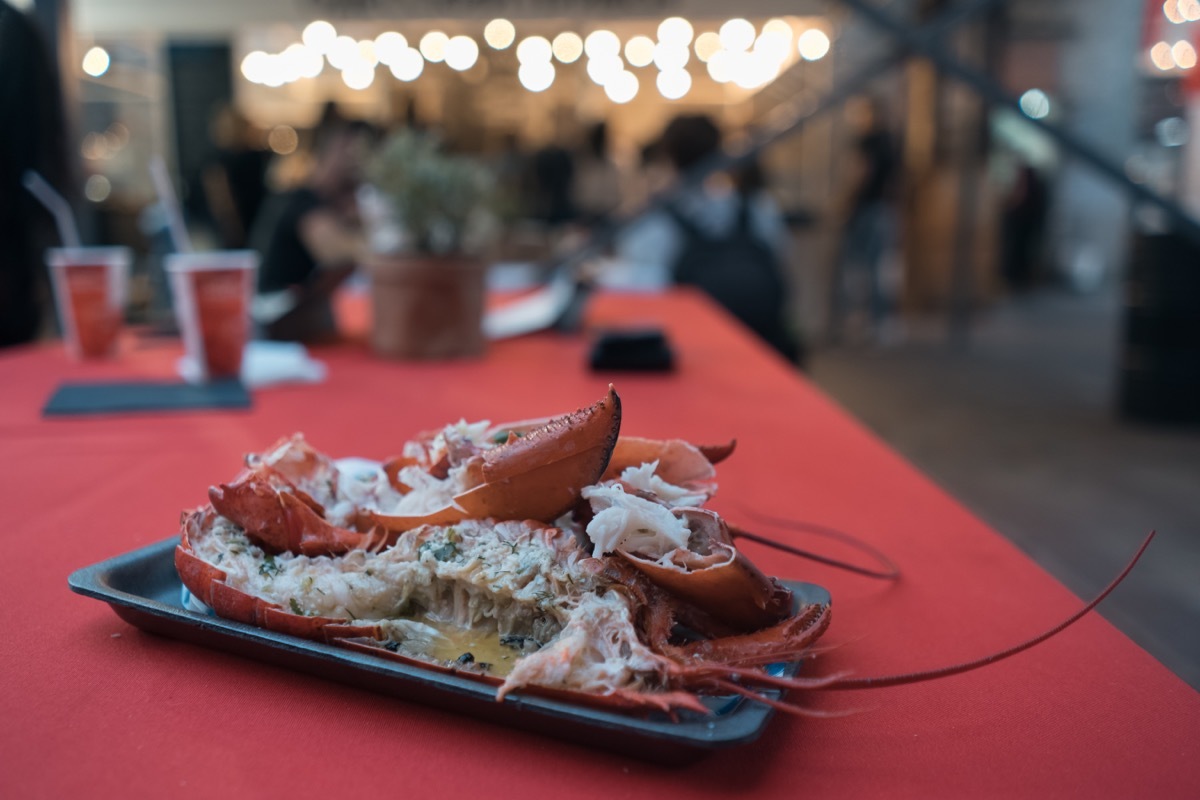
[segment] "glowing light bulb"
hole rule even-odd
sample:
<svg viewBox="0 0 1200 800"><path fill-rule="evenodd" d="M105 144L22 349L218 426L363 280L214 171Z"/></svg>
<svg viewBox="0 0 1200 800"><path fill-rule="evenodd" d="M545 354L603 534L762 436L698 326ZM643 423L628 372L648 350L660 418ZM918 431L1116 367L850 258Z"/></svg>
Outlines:
<svg viewBox="0 0 1200 800"><path fill-rule="evenodd" d="M718 34L714 32L708 31L700 34L695 40L694 47L697 57L702 62L707 63L713 55L723 48Z"/></svg>
<svg viewBox="0 0 1200 800"><path fill-rule="evenodd" d="M515 26L508 19L498 18L490 21L484 28L484 38L488 45L497 50L507 49L515 39Z"/></svg>
<svg viewBox="0 0 1200 800"><path fill-rule="evenodd" d="M109 69L111 62L108 52L102 47L94 46L85 53L82 62L82 68L85 73L93 77L99 77L105 74Z"/></svg>
<svg viewBox="0 0 1200 800"><path fill-rule="evenodd" d="M425 61L420 52L414 48L408 47L395 57L394 61L389 65L391 73L399 80L407 82L413 81L423 73Z"/></svg>
<svg viewBox="0 0 1200 800"><path fill-rule="evenodd" d="M624 64L619 56L603 56L595 58L590 58L587 64L587 74L597 85L604 86L615 76L624 71Z"/></svg>
<svg viewBox="0 0 1200 800"><path fill-rule="evenodd" d="M343 81L348 88L361 91L367 88L373 83L375 76L375 68L365 63L359 62L352 65L346 69L342 70L341 74Z"/></svg>
<svg viewBox="0 0 1200 800"><path fill-rule="evenodd" d="M473 38L463 35L456 35L448 41L445 52L445 63L454 70L462 72L469 69L475 65L479 56L479 47Z"/></svg>
<svg viewBox="0 0 1200 800"><path fill-rule="evenodd" d="M1164 41L1160 41L1151 48L1150 55L1152 61L1159 70L1166 71L1172 69L1175 65L1172 53L1171 46Z"/></svg>
<svg viewBox="0 0 1200 800"><path fill-rule="evenodd" d="M307 25L302 32L302 43L319 55L324 55L332 46L337 37L336 30L332 24L324 20L315 20Z"/></svg>
<svg viewBox="0 0 1200 800"><path fill-rule="evenodd" d="M522 86L532 92L540 92L546 90L553 84L556 73L554 65L547 60L523 63L518 70L518 79Z"/></svg>
<svg viewBox="0 0 1200 800"><path fill-rule="evenodd" d="M1197 54L1192 44L1185 40L1181 40L1172 47L1171 52L1173 60L1178 67L1185 70L1191 69L1195 67L1197 63Z"/></svg>
<svg viewBox="0 0 1200 800"><path fill-rule="evenodd" d="M753 43L755 39L755 28L747 19L735 18L729 20L722 25L719 32L720 41L724 48L732 52L741 52L747 50Z"/></svg>
<svg viewBox="0 0 1200 800"><path fill-rule="evenodd" d="M1041 89L1033 88L1022 94L1019 101L1020 108L1026 115L1033 119L1043 119L1050 113L1050 99Z"/></svg>
<svg viewBox="0 0 1200 800"><path fill-rule="evenodd" d="M637 35L628 40L624 48L625 58L632 67L645 67L653 61L656 47L654 41L645 36Z"/></svg>
<svg viewBox="0 0 1200 800"><path fill-rule="evenodd" d="M421 53L427 61L434 63L438 63L444 60L446 47L449 41L449 37L442 31L435 30L426 33L420 40L419 47Z"/></svg>
<svg viewBox="0 0 1200 800"><path fill-rule="evenodd" d="M351 37L343 35L337 37L325 54L326 59L331 67L340 70L346 69L357 60L359 54L358 43Z"/></svg>
<svg viewBox="0 0 1200 800"><path fill-rule="evenodd" d="M658 41L664 43L686 48L692 41L694 30L690 22L680 17L671 17L662 21L657 30Z"/></svg>
<svg viewBox="0 0 1200 800"><path fill-rule="evenodd" d="M378 35L374 41L376 54L380 63L391 66L401 53L408 49L408 43L406 37L396 31L388 31Z"/></svg>
<svg viewBox="0 0 1200 800"><path fill-rule="evenodd" d="M622 70L611 78L604 86L605 93L612 102L622 104L629 102L637 95L639 87L638 79L633 73L626 70Z"/></svg>
<svg viewBox="0 0 1200 800"><path fill-rule="evenodd" d="M518 61L521 65L549 62L552 55L552 44L543 36L530 36L522 40L518 45L516 51Z"/></svg>
<svg viewBox="0 0 1200 800"><path fill-rule="evenodd" d="M672 45L665 42L659 42L654 49L653 62L659 70L666 71L685 68L690 56L690 50L685 46Z"/></svg>
<svg viewBox="0 0 1200 800"><path fill-rule="evenodd" d="M660 72L656 80L656 84L660 93L665 99L672 100L680 99L687 94L691 87L692 81L690 74L685 69L679 69Z"/></svg>
<svg viewBox="0 0 1200 800"><path fill-rule="evenodd" d="M584 49L589 58L599 58L609 56L619 56L621 47L619 38L611 31L602 29L594 31L587 36L584 42Z"/></svg>
<svg viewBox="0 0 1200 800"><path fill-rule="evenodd" d="M724 84L730 82L733 77L733 54L726 50L720 50L712 55L707 62L707 70L710 76L715 82Z"/></svg>
<svg viewBox="0 0 1200 800"><path fill-rule="evenodd" d="M552 53L561 63L572 63L578 60L584 52L584 44L582 38L576 33L568 31L557 34L552 43Z"/></svg>
<svg viewBox="0 0 1200 800"><path fill-rule="evenodd" d="M816 61L821 59L829 52L831 45L828 35L818 29L813 28L805 31L799 38L797 44L798 51L803 58L808 61Z"/></svg>

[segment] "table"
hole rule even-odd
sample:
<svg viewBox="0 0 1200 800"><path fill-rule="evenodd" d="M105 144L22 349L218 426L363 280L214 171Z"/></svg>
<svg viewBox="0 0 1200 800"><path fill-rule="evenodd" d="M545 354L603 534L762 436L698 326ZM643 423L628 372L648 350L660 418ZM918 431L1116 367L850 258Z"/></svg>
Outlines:
<svg viewBox="0 0 1200 800"><path fill-rule="evenodd" d="M813 693L804 700L813 710L850 713L824 720L776 716L760 741L681 768L669 768L508 729L149 634L121 622L104 604L70 593L65 578L78 568L159 540L175 531L180 510L203 503L206 486L236 473L242 455L297 430L330 454L387 457L411 433L463 417L504 420L559 413L592 402L614 381L624 401L624 432L711 442L737 436L739 450L720 468L721 490L713 506L734 520L745 507L838 527L872 542L900 564L903 580L886 585L747 544L745 550L768 573L826 585L835 597L832 625L812 673L892 674L971 659L1024 639L1070 614L1082 602L896 455L704 299L684 292L663 297L599 296L588 313L591 326L651 322L665 327L679 351L680 369L671 376L597 375L584 369L587 339L547 334L494 344L483 361L407 365L378 361L359 346L317 350L331 372L326 384L260 390L250 411L158 414L133 417L41 419L40 407L61 380L169 375L177 345L126 343L121 361L72 365L56 345L35 346L0 354L0 468L8 563L0 588L4 635L0 663L0 797L267 797L460 795L609 797L750 795L759 797L1200 796L1200 696L1096 614L1036 649L986 669L925 684L868 692ZM760 532L836 554L829 543L758 526ZM1131 553L1144 531L1129 531Z"/></svg>

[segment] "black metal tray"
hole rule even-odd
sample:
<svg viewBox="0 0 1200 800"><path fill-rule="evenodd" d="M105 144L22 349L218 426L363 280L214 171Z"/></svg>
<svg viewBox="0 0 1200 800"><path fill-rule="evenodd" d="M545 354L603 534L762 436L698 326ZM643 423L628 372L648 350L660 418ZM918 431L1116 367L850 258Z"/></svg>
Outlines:
<svg viewBox="0 0 1200 800"><path fill-rule="evenodd" d="M663 763L686 763L714 750L749 743L760 737L774 712L770 707L735 696L705 698L712 715L684 712L676 722L661 714L645 717L609 712L535 696L510 695L502 702L496 702L494 688L465 677L447 674L266 630L185 609L180 601L182 586L174 568L173 551L179 539L175 537L75 571L68 580L72 591L108 602L120 618L146 631L249 657L395 697L418 701L503 725L515 727ZM807 583L785 582L795 594L797 603L830 603L826 589ZM772 666L772 674L795 675L800 663L791 662ZM767 697L778 698L782 692L766 692Z"/></svg>

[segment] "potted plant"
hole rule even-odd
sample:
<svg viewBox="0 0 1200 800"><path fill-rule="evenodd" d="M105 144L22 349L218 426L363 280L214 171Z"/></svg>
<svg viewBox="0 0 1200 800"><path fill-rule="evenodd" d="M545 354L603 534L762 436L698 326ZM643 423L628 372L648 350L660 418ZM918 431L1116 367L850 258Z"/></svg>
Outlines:
<svg viewBox="0 0 1200 800"><path fill-rule="evenodd" d="M406 129L389 137L367 167L375 213L367 213L377 251L367 266L371 276L374 313L373 348L381 355L403 358L434 359L479 355L483 351L484 265L478 254L490 230L493 182L487 169L473 159L446 153L434 137Z"/></svg>

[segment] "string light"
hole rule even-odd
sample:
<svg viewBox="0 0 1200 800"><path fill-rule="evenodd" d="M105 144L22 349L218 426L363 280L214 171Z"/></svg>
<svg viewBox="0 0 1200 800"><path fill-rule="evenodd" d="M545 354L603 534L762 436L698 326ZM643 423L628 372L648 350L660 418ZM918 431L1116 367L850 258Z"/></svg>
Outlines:
<svg viewBox="0 0 1200 800"><path fill-rule="evenodd" d="M461 72L469 69L475 65L479 56L479 47L473 38L465 35L456 35L448 41L445 51L445 62L450 68Z"/></svg>
<svg viewBox="0 0 1200 800"><path fill-rule="evenodd" d="M304 45L319 55L325 55L332 46L337 37L336 30L332 24L324 20L315 20L307 25L302 32L302 41Z"/></svg>
<svg viewBox="0 0 1200 800"><path fill-rule="evenodd" d="M488 45L497 50L507 49L515 39L515 26L508 19L498 18L490 21L484 28L484 38Z"/></svg>
<svg viewBox="0 0 1200 800"><path fill-rule="evenodd" d="M625 58L632 67L644 67L648 65L654 60L656 45L649 37L638 35L628 40L624 48Z"/></svg>
<svg viewBox="0 0 1200 800"><path fill-rule="evenodd" d="M605 93L612 102L620 104L628 103L637 95L639 88L639 82L635 74L624 69L604 84Z"/></svg>
<svg viewBox="0 0 1200 800"><path fill-rule="evenodd" d="M449 41L449 37L443 31L435 30L427 33L420 39L419 48L421 53L427 61L434 63L438 63L444 60L446 47Z"/></svg>
<svg viewBox="0 0 1200 800"><path fill-rule="evenodd" d="M380 63L391 66L401 54L408 49L408 40L401 34L394 31L388 31L378 35L374 41L376 54Z"/></svg>
<svg viewBox="0 0 1200 800"><path fill-rule="evenodd" d="M109 54L103 47L95 46L88 50L84 56L82 62L82 68L85 73L93 77L100 77L106 73L110 67L111 61Z"/></svg>
<svg viewBox="0 0 1200 800"><path fill-rule="evenodd" d="M548 61L522 63L518 71L518 80L526 89L532 92L541 92L547 89L553 84L556 72L553 64Z"/></svg>
<svg viewBox="0 0 1200 800"><path fill-rule="evenodd" d="M680 17L671 17L662 21L657 30L658 41L664 43L686 48L692 41L694 30L692 25L687 20Z"/></svg>
<svg viewBox="0 0 1200 800"><path fill-rule="evenodd" d="M608 30L601 29L594 31L587 36L584 43L585 52L589 58L600 58L608 56L620 56L620 41L616 34Z"/></svg>
<svg viewBox="0 0 1200 800"><path fill-rule="evenodd" d="M747 19L735 18L729 20L722 25L719 32L720 41L724 48L731 52L742 52L748 50L755 40L755 28Z"/></svg>
<svg viewBox="0 0 1200 800"><path fill-rule="evenodd" d="M821 29L811 28L800 35L797 45L798 51L803 58L808 61L816 61L821 59L829 52L831 45L829 37Z"/></svg>
<svg viewBox="0 0 1200 800"><path fill-rule="evenodd" d="M531 36L522 40L518 45L516 51L518 62L523 65L528 64L538 64L550 61L552 54L552 44L543 36Z"/></svg>
<svg viewBox="0 0 1200 800"><path fill-rule="evenodd" d="M680 99L687 94L691 87L692 81L690 74L685 69L679 69L660 72L656 80L656 84L660 93L665 99L672 100Z"/></svg>
<svg viewBox="0 0 1200 800"><path fill-rule="evenodd" d="M577 61L582 55L584 51L584 44L582 38L576 33L568 31L557 34L552 43L552 53L561 62L567 64Z"/></svg>
<svg viewBox="0 0 1200 800"><path fill-rule="evenodd" d="M694 49L698 59L702 62L707 63L712 56L722 49L720 37L716 32L709 31L704 32L697 36L694 45Z"/></svg>
<svg viewBox="0 0 1200 800"><path fill-rule="evenodd" d="M414 48L408 47L398 54L390 65L390 71L398 80L409 82L414 80L422 74L424 67L425 61L420 52Z"/></svg>

